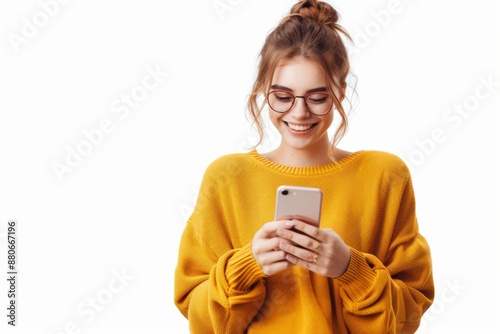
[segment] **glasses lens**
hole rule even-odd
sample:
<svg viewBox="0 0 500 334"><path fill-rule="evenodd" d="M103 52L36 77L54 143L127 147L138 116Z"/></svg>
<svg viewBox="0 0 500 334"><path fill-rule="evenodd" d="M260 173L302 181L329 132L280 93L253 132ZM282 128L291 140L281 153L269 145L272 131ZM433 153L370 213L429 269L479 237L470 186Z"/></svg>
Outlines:
<svg viewBox="0 0 500 334"><path fill-rule="evenodd" d="M308 95L306 101L309 111L317 115L323 115L329 112L333 105L333 101L331 97L327 94L323 93L313 93Z"/></svg>
<svg viewBox="0 0 500 334"><path fill-rule="evenodd" d="M288 111L292 107L294 99L294 95L288 92L282 91L273 91L269 93L268 98L268 102L270 106L274 111L279 112L284 112Z"/></svg>
<svg viewBox="0 0 500 334"><path fill-rule="evenodd" d="M328 113L331 109L333 105L333 100L328 94L319 92L317 93L311 93L305 97L307 107L310 112L317 115L324 115ZM295 96L291 93L286 91L271 91L268 96L268 104L274 111L282 113L289 111L292 107L294 103Z"/></svg>

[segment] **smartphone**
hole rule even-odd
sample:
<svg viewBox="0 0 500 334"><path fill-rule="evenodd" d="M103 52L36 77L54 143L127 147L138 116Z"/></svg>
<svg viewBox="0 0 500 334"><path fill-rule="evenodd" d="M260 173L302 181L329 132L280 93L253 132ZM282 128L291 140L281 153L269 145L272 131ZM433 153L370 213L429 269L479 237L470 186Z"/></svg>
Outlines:
<svg viewBox="0 0 500 334"><path fill-rule="evenodd" d="M317 188L286 185L282 185L277 188L276 196L275 215L275 220L295 218L319 227L321 212L323 194L321 189Z"/></svg>

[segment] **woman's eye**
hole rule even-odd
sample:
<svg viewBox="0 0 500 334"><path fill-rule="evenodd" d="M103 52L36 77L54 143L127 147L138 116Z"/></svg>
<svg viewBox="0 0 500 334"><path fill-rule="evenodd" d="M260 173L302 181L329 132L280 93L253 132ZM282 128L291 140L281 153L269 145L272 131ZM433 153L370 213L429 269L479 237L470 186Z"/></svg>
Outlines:
<svg viewBox="0 0 500 334"><path fill-rule="evenodd" d="M315 95L317 96L312 96L308 97L308 99L309 103L320 104L326 102L328 98L328 96L322 95Z"/></svg>
<svg viewBox="0 0 500 334"><path fill-rule="evenodd" d="M281 102L288 102L292 100L292 98L290 96L286 95L282 96L278 95L275 95L276 99Z"/></svg>

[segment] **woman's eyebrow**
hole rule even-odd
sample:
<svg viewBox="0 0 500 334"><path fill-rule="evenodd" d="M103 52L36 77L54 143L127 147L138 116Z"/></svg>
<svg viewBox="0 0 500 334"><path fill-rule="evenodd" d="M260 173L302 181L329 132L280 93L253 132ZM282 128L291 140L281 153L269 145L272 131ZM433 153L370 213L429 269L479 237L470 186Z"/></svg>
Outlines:
<svg viewBox="0 0 500 334"><path fill-rule="evenodd" d="M306 93L319 92L326 92L328 88L324 87L317 87L319 88L315 88L307 90ZM290 88L276 84L271 86L272 89L276 89L283 90L291 92L293 92L294 91Z"/></svg>

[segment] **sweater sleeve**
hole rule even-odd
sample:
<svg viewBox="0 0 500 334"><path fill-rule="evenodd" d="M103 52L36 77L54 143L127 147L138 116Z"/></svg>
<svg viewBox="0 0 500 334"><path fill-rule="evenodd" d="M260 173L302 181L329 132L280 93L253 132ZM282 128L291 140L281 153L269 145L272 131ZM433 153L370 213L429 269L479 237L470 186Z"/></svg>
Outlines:
<svg viewBox="0 0 500 334"><path fill-rule="evenodd" d="M251 242L237 248L233 247L233 243L225 221L222 201L217 193L220 186L210 178L205 177L201 187L197 205L185 228L181 239L175 277L174 297L176 306L189 321L191 333L243 333L258 312L266 296L263 272L251 253Z"/></svg>
<svg viewBox="0 0 500 334"><path fill-rule="evenodd" d="M418 231L418 226L415 214L415 207L413 190L410 177L408 178L400 202L393 228L391 242L388 248L386 258L380 259L374 255L361 252L351 247L351 261L347 271L340 277L335 280L340 283L340 294L344 307L344 318L349 331L353 333L366 332L367 329L374 329L369 332L386 333L414 333L418 328L422 315L430 306L434 297L434 287L432 273L430 250L426 241Z"/></svg>

